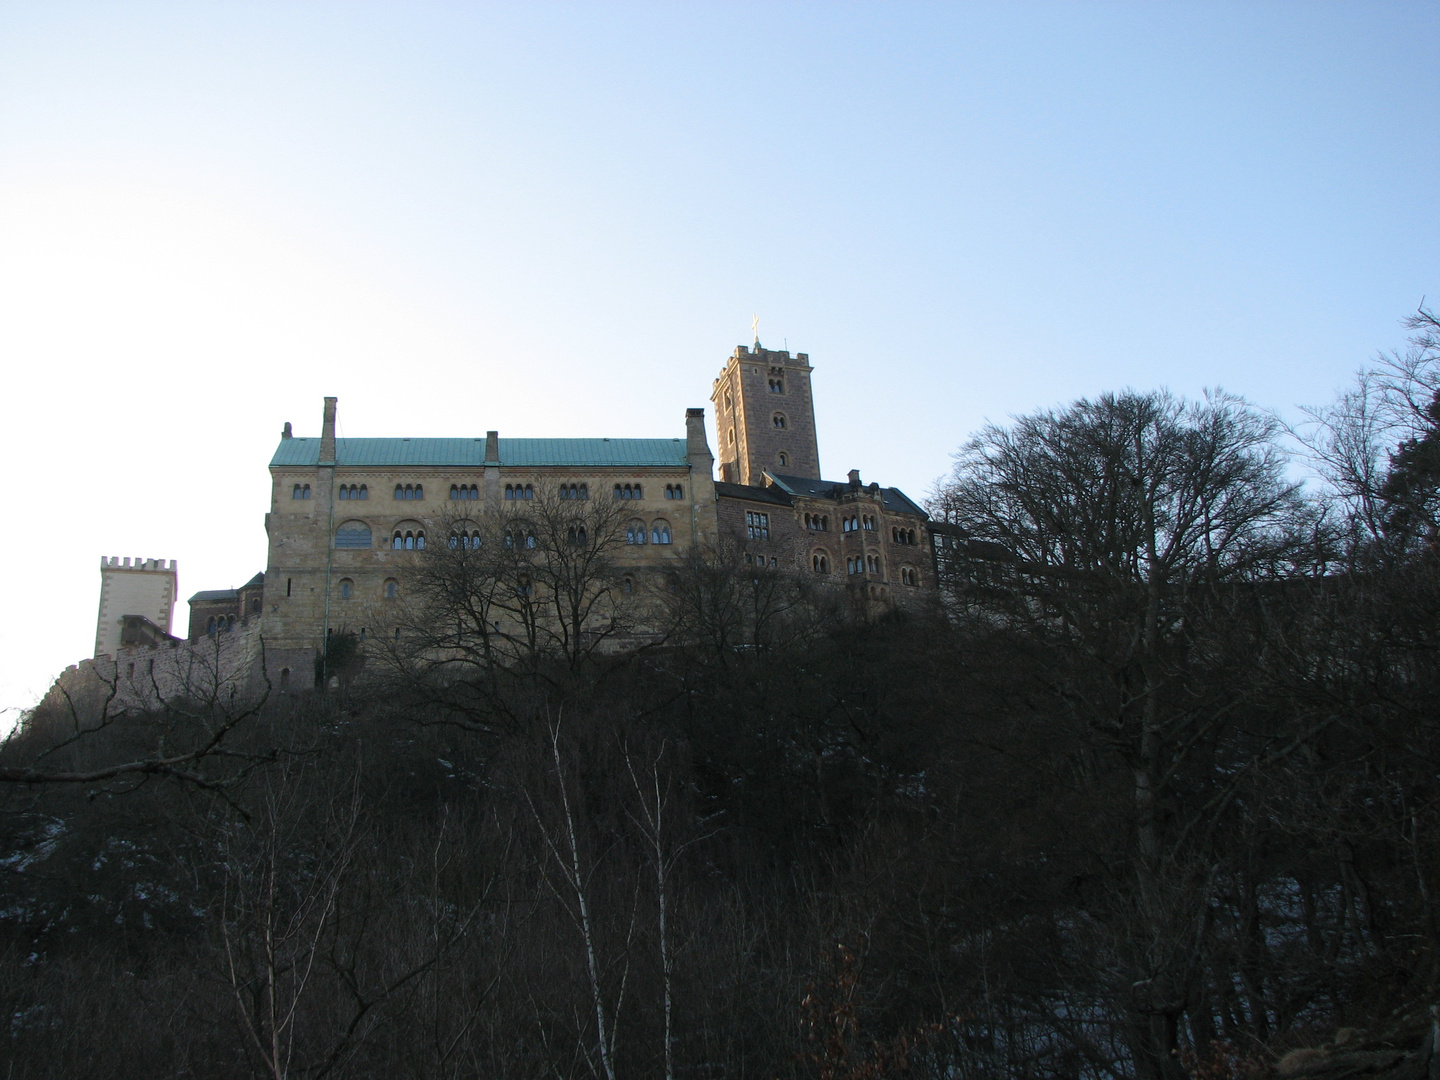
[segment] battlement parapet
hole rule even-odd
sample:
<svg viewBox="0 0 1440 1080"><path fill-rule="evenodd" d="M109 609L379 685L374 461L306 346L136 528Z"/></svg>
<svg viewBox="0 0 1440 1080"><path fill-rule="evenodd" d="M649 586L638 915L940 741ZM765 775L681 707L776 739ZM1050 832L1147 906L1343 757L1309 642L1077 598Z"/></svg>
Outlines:
<svg viewBox="0 0 1440 1080"><path fill-rule="evenodd" d="M131 557L111 557L101 556L101 570L128 570L146 572L176 573L178 569L178 560L172 559L168 561L161 559L135 557L132 563Z"/></svg>

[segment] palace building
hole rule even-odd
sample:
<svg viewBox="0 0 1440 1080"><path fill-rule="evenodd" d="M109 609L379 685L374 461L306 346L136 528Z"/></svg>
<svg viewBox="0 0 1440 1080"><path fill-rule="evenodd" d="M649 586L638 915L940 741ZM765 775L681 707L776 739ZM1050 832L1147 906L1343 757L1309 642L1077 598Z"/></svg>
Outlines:
<svg viewBox="0 0 1440 1080"><path fill-rule="evenodd" d="M191 599L190 642L225 634L262 635L271 672L307 671L330 632L383 630L386 605L403 599L405 569L426 546L480 543L501 522L521 519L534 500L609 500L625 537L618 562L640 584L658 581L696 546L718 550L746 564L799 574L844 592L868 610L915 606L934 596L936 577L927 513L900 490L863 482L855 469L843 480L824 480L820 466L808 355L737 346L712 385L719 460L708 445L703 408L687 409L682 432L671 438L503 438L496 431L450 438L389 437L337 438L337 398L325 398L319 436L297 436L287 422L271 463L267 566L241 589L200 591ZM114 649L124 615L142 615L168 635L169 615L155 599L165 590L161 574L145 570L144 582L156 581L132 612L117 609L120 572L108 567L97 654Z"/></svg>

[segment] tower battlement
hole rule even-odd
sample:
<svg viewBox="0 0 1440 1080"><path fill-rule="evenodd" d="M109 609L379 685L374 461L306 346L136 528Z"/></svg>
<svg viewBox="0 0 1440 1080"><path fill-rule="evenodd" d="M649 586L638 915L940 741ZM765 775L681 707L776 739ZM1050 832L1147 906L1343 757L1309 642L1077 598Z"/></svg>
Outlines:
<svg viewBox="0 0 1440 1080"><path fill-rule="evenodd" d="M165 559L156 559L135 557L133 564L130 557L115 557L101 556L101 571L116 569L145 572L153 572L174 574L178 568L178 560L171 559L167 568Z"/></svg>

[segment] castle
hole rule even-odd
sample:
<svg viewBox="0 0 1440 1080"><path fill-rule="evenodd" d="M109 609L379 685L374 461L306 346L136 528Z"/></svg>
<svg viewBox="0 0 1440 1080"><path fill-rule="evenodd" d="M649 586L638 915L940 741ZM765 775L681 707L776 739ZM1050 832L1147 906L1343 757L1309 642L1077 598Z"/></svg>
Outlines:
<svg viewBox="0 0 1440 1080"><path fill-rule="evenodd" d="M915 605L935 595L936 577L928 514L898 489L862 483L857 469L841 482L821 478L808 354L766 349L737 346L713 384L711 396L719 441L718 480L701 407L686 410L684 436L662 439L501 438L496 431L453 438L336 438L337 398L325 398L319 437L297 437L287 422L271 462L267 568L240 589L201 591L190 599L189 641L263 633L268 669L284 688L304 686L332 632L385 633L386 606L402 599L406 568L427 545L480 543L482 523L510 519L536 499L610 500L623 510L625 543L618 559L627 584L662 575L696 546L727 550L749 565L809 575L871 609ZM170 616L163 597L175 595L172 561L167 594L156 591L161 575L150 568L139 573L150 585L128 606L110 580L119 572L106 563L96 654L112 658L168 639Z"/></svg>

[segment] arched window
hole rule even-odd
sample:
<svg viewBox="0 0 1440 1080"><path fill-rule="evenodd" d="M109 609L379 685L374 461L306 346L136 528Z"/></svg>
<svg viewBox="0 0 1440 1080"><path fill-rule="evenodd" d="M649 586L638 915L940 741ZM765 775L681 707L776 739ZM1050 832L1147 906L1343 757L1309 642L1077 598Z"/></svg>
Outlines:
<svg viewBox="0 0 1440 1080"><path fill-rule="evenodd" d="M396 484L394 491L394 499L401 500L405 498L404 487L402 484Z"/></svg>
<svg viewBox="0 0 1440 1080"><path fill-rule="evenodd" d="M812 554L812 568L815 573L829 573L829 561L827 553L821 551Z"/></svg>
<svg viewBox="0 0 1440 1080"><path fill-rule="evenodd" d="M398 597L398 581L394 578L385 580L383 594L386 599L394 599ZM397 631L397 639L398 637L398 629Z"/></svg>
<svg viewBox="0 0 1440 1080"><path fill-rule="evenodd" d="M345 485L341 485L338 490L338 500L347 500L349 497L349 488Z"/></svg>
<svg viewBox="0 0 1440 1080"><path fill-rule="evenodd" d="M728 439L729 445L733 447L736 443L735 430L732 426L728 433Z"/></svg>
<svg viewBox="0 0 1440 1080"><path fill-rule="evenodd" d="M362 484L359 489L359 498L362 500L368 500L368 485Z"/></svg>
<svg viewBox="0 0 1440 1080"><path fill-rule="evenodd" d="M633 579L627 577L622 580L622 591L625 593L633 593Z"/></svg>
<svg viewBox="0 0 1440 1080"><path fill-rule="evenodd" d="M450 487L450 499L453 501L457 501L461 498L459 486L453 483Z"/></svg>
<svg viewBox="0 0 1440 1080"><path fill-rule="evenodd" d="M207 635L214 635L216 631L216 619L212 616L207 621Z"/></svg>
<svg viewBox="0 0 1440 1080"><path fill-rule="evenodd" d="M339 583L339 591L341 599L349 599L352 595L354 583L351 579L343 578Z"/></svg>
<svg viewBox="0 0 1440 1080"><path fill-rule="evenodd" d="M232 615L227 617L225 628L228 631L233 629L235 621L235 616Z"/></svg>
<svg viewBox="0 0 1440 1080"><path fill-rule="evenodd" d="M785 415L777 412L772 417L772 426L777 429L785 430L787 422Z"/></svg>
<svg viewBox="0 0 1440 1080"><path fill-rule="evenodd" d="M769 392L776 394L784 394L784 387L783 376L771 376L768 381Z"/></svg>
<svg viewBox="0 0 1440 1080"><path fill-rule="evenodd" d="M778 455L778 464L782 467L788 467L788 455L784 452L780 452Z"/></svg>
<svg viewBox="0 0 1440 1080"><path fill-rule="evenodd" d="M300 483L295 483L292 492L292 500L300 500L302 497L302 487Z"/></svg>
<svg viewBox="0 0 1440 1080"><path fill-rule="evenodd" d="M632 545L644 545L647 541L647 529L645 523L640 521L631 521L626 528L626 543Z"/></svg>
<svg viewBox="0 0 1440 1080"><path fill-rule="evenodd" d="M917 542L915 530L912 529L907 532L907 543L914 546Z"/></svg>
<svg viewBox="0 0 1440 1080"><path fill-rule="evenodd" d="M680 500L684 498L683 485L677 484L666 484L665 489L664 498L668 500Z"/></svg>
<svg viewBox="0 0 1440 1080"><path fill-rule="evenodd" d="M405 550L413 550L415 546L415 537L413 532L406 532L404 537L403 546Z"/></svg>
<svg viewBox="0 0 1440 1080"><path fill-rule="evenodd" d="M415 541L415 546L417 550L423 550L425 547L425 534L423 530L416 532Z"/></svg>
<svg viewBox="0 0 1440 1080"><path fill-rule="evenodd" d="M672 530L668 522L659 519L651 526L651 543L668 545L673 542Z"/></svg>
<svg viewBox="0 0 1440 1080"><path fill-rule="evenodd" d="M393 536L392 541L392 549L396 550L400 550L404 548L404 535L401 531L396 531Z"/></svg>
<svg viewBox="0 0 1440 1080"><path fill-rule="evenodd" d="M342 523L336 531L335 544L336 549L369 549L372 545L372 534L368 525L363 522L353 520Z"/></svg>
<svg viewBox="0 0 1440 1080"><path fill-rule="evenodd" d="M311 486L308 484L303 485L301 497L304 500L309 500L311 497Z"/></svg>

